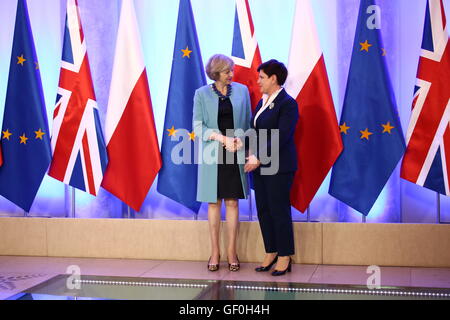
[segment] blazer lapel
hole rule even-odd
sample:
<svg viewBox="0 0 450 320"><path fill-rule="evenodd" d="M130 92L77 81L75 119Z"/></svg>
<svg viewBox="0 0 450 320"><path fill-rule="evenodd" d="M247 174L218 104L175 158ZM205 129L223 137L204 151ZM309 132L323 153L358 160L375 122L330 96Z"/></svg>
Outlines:
<svg viewBox="0 0 450 320"><path fill-rule="evenodd" d="M254 120L256 116L256 115L261 108L262 106L262 98L258 103L253 113L252 112L251 123L251 128L255 128L256 126L254 124Z"/></svg>
<svg viewBox="0 0 450 320"><path fill-rule="evenodd" d="M274 104L274 108L277 104L277 103L281 102L283 100L287 93L286 92L284 88L279 92L279 93L275 99L274 99L272 103Z"/></svg>
<svg viewBox="0 0 450 320"><path fill-rule="evenodd" d="M287 94L284 88L278 93L278 94L271 104L273 104L273 106L274 107L270 108L270 104L259 116L258 119L263 116L268 109L272 109L276 107L278 103L282 101L286 95ZM262 107L262 99L258 104L257 108L256 108L253 116L252 117L252 124L251 122L252 127L256 127L254 125L254 119L257 114Z"/></svg>

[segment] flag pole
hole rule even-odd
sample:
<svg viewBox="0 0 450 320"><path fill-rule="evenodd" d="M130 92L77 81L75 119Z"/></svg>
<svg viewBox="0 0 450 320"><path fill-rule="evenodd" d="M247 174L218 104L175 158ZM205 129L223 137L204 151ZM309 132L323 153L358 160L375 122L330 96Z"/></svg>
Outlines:
<svg viewBox="0 0 450 320"><path fill-rule="evenodd" d="M362 215L362 223L366 223L366 216L364 215Z"/></svg>
<svg viewBox="0 0 450 320"><path fill-rule="evenodd" d="M248 200L249 208L249 221L252 221L253 219L253 208L252 195L251 190L250 188L249 201Z"/></svg>
<svg viewBox="0 0 450 320"><path fill-rule="evenodd" d="M131 207L123 202L123 204L125 204L127 209L126 214L126 218L129 219L135 218L135 214L134 214L135 212Z"/></svg>
<svg viewBox="0 0 450 320"><path fill-rule="evenodd" d="M436 193L437 199L437 222L435 223L440 224L441 224L441 212L440 199L440 195L437 191Z"/></svg>
<svg viewBox="0 0 450 320"><path fill-rule="evenodd" d="M75 213L76 208L75 199L75 189L74 187L70 187L71 191L71 218L75 218L76 216L76 211Z"/></svg>
<svg viewBox="0 0 450 320"><path fill-rule="evenodd" d="M310 219L310 208L308 205L307 210L307 222L311 222Z"/></svg>

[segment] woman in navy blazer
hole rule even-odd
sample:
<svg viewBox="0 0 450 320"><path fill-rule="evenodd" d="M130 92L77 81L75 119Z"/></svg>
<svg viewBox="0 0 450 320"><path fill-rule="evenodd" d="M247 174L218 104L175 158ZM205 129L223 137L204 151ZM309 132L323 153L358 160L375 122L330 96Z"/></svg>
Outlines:
<svg viewBox="0 0 450 320"><path fill-rule="evenodd" d="M287 77L287 70L283 63L273 59L261 64L258 68L259 76L258 81L263 97L258 104L251 121L251 127L256 130L257 148L253 153L251 149L244 168L247 173L253 170L254 188L259 221L264 243L266 254L261 266L254 269L258 272L269 271L276 262L276 269L272 272L272 276L279 276L291 271L291 255L295 253L290 198L290 191L297 166L296 150L294 140L294 133L299 116L297 103L282 87Z"/></svg>

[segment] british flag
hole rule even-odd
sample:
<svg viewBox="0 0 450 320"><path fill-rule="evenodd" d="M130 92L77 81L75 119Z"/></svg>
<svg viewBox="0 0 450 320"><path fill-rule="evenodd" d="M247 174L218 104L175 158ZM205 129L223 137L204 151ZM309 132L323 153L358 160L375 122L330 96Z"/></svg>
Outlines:
<svg viewBox="0 0 450 320"><path fill-rule="evenodd" d="M85 41L76 0L68 0L66 22L59 84L56 104L53 117L53 124L51 141L53 156L49 171L49 175L60 181L93 195L97 195L107 163L107 157L106 148L100 124L96 99L93 87Z"/></svg>
<svg viewBox="0 0 450 320"><path fill-rule="evenodd" d="M413 107L407 135L407 147L402 164L401 173L402 178L445 195L450 195L449 181L450 175L450 122L450 55L449 38L446 26L446 19L442 0L427 0L424 29L421 54L418 67L417 80L413 102Z"/></svg>
<svg viewBox="0 0 450 320"><path fill-rule="evenodd" d="M232 50L232 58L235 64L234 73L234 81L241 83L247 86L250 94L252 111L254 110L261 97L261 93L257 84L258 74L257 68L262 62L258 44L256 39L254 26L249 5L248 0L236 0L236 8L233 39Z"/></svg>

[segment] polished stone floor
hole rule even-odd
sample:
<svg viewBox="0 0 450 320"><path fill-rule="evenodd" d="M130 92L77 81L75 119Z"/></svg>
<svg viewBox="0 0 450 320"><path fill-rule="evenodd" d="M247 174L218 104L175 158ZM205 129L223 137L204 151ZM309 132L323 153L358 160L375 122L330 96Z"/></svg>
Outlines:
<svg viewBox="0 0 450 320"><path fill-rule="evenodd" d="M38 285L58 275L70 273L73 268L79 270L81 275L92 276L106 276L140 278L187 279L233 281L242 281L255 283L296 284L358 285L366 286L369 278L372 274L367 272L367 266L306 265L302 264L294 264L292 272L280 277L273 277L268 273L255 273L254 268L258 265L254 263L241 263L241 269L238 273L228 271L226 262L222 262L218 272L209 272L206 267L206 261L170 261L148 260L102 259L78 258L0 256L0 299L7 299L25 290ZM450 268L379 267L381 286L387 286L421 288L450 288Z"/></svg>

